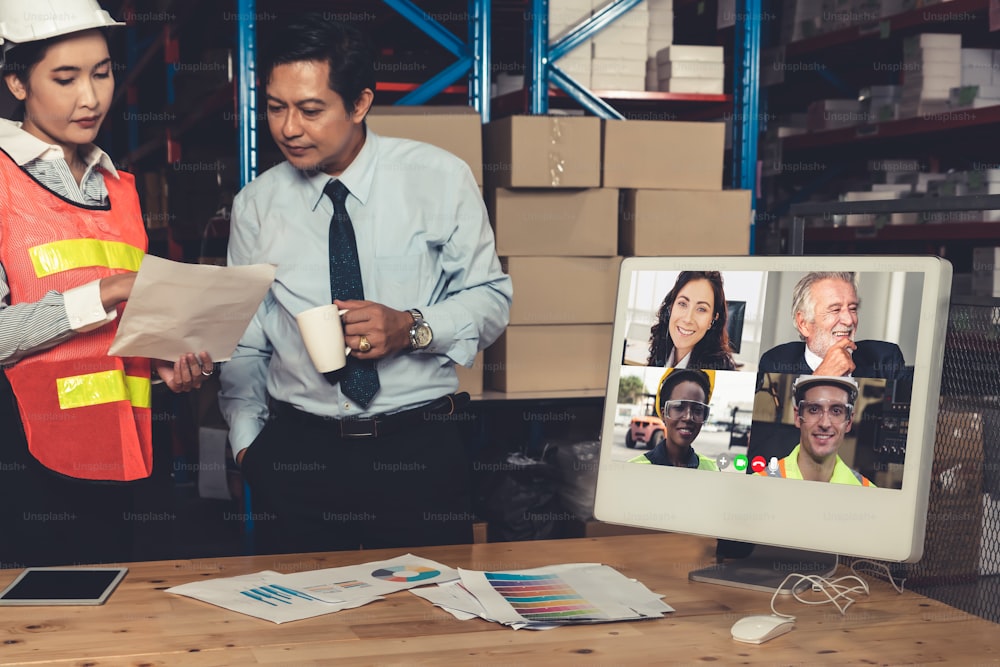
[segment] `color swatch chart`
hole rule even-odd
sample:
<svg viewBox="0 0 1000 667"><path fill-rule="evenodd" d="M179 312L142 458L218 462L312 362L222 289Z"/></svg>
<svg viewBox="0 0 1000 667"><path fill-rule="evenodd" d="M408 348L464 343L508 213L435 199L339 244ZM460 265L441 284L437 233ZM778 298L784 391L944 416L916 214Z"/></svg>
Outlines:
<svg viewBox="0 0 1000 667"><path fill-rule="evenodd" d="M485 577L489 583L519 615L529 621L538 622L567 622L583 620L603 620L609 618L599 608L587 600L557 574L541 574L535 575L512 573L486 572Z"/></svg>

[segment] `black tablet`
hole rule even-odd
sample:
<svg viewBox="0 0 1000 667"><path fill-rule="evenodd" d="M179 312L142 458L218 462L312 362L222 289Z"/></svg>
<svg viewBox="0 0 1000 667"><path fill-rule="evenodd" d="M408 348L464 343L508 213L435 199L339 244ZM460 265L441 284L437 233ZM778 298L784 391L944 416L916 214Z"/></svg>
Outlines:
<svg viewBox="0 0 1000 667"><path fill-rule="evenodd" d="M36 568L32 567L26 569L8 586L0 594L0 605L100 605L104 603L129 570L124 567L99 568L81 567L56 567Z"/></svg>

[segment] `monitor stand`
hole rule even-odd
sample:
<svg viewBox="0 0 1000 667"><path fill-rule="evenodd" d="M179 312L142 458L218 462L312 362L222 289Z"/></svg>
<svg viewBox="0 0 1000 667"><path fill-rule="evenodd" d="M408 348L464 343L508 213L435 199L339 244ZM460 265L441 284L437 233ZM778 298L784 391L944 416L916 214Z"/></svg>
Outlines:
<svg viewBox="0 0 1000 667"><path fill-rule="evenodd" d="M788 575L795 573L829 577L837 568L837 555L762 545L757 545L749 556L743 558L729 559L708 567L689 572L689 579L693 581L718 584L772 593L777 589ZM781 594L791 594L793 586L791 581L781 589ZM808 583L802 582L794 586L797 591L808 587Z"/></svg>

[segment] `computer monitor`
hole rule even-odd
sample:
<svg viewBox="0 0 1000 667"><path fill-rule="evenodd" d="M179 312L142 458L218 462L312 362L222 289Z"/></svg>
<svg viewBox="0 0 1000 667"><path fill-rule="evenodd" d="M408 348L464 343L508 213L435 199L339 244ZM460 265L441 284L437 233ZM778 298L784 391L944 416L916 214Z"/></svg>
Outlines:
<svg viewBox="0 0 1000 667"><path fill-rule="evenodd" d="M616 524L701 535L757 546L753 559L716 564L691 578L771 590L791 571L817 573L832 566L827 554L903 562L917 561L922 554L952 265L937 257L760 257L645 257L624 259L621 268L604 414L595 507L596 519ZM648 393L656 396L663 435L626 440L632 426L614 420L622 401L644 402ZM831 370L836 351L824 367L805 353L804 330L812 347L842 346L844 337L853 339L849 379ZM741 341L721 356L718 317L730 310L719 300L743 301ZM635 448L635 442L657 443L647 452ZM656 338L670 335L667 354ZM795 308L817 316L797 320Z"/></svg>

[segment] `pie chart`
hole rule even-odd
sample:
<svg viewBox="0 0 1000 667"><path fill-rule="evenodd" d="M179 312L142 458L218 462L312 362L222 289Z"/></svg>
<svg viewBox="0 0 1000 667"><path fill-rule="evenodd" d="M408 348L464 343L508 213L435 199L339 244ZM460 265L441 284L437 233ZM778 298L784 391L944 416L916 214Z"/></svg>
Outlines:
<svg viewBox="0 0 1000 667"><path fill-rule="evenodd" d="M433 578L440 575L440 571L429 567L413 565L400 565L377 569L372 572L372 577L382 580L394 582L415 582Z"/></svg>

